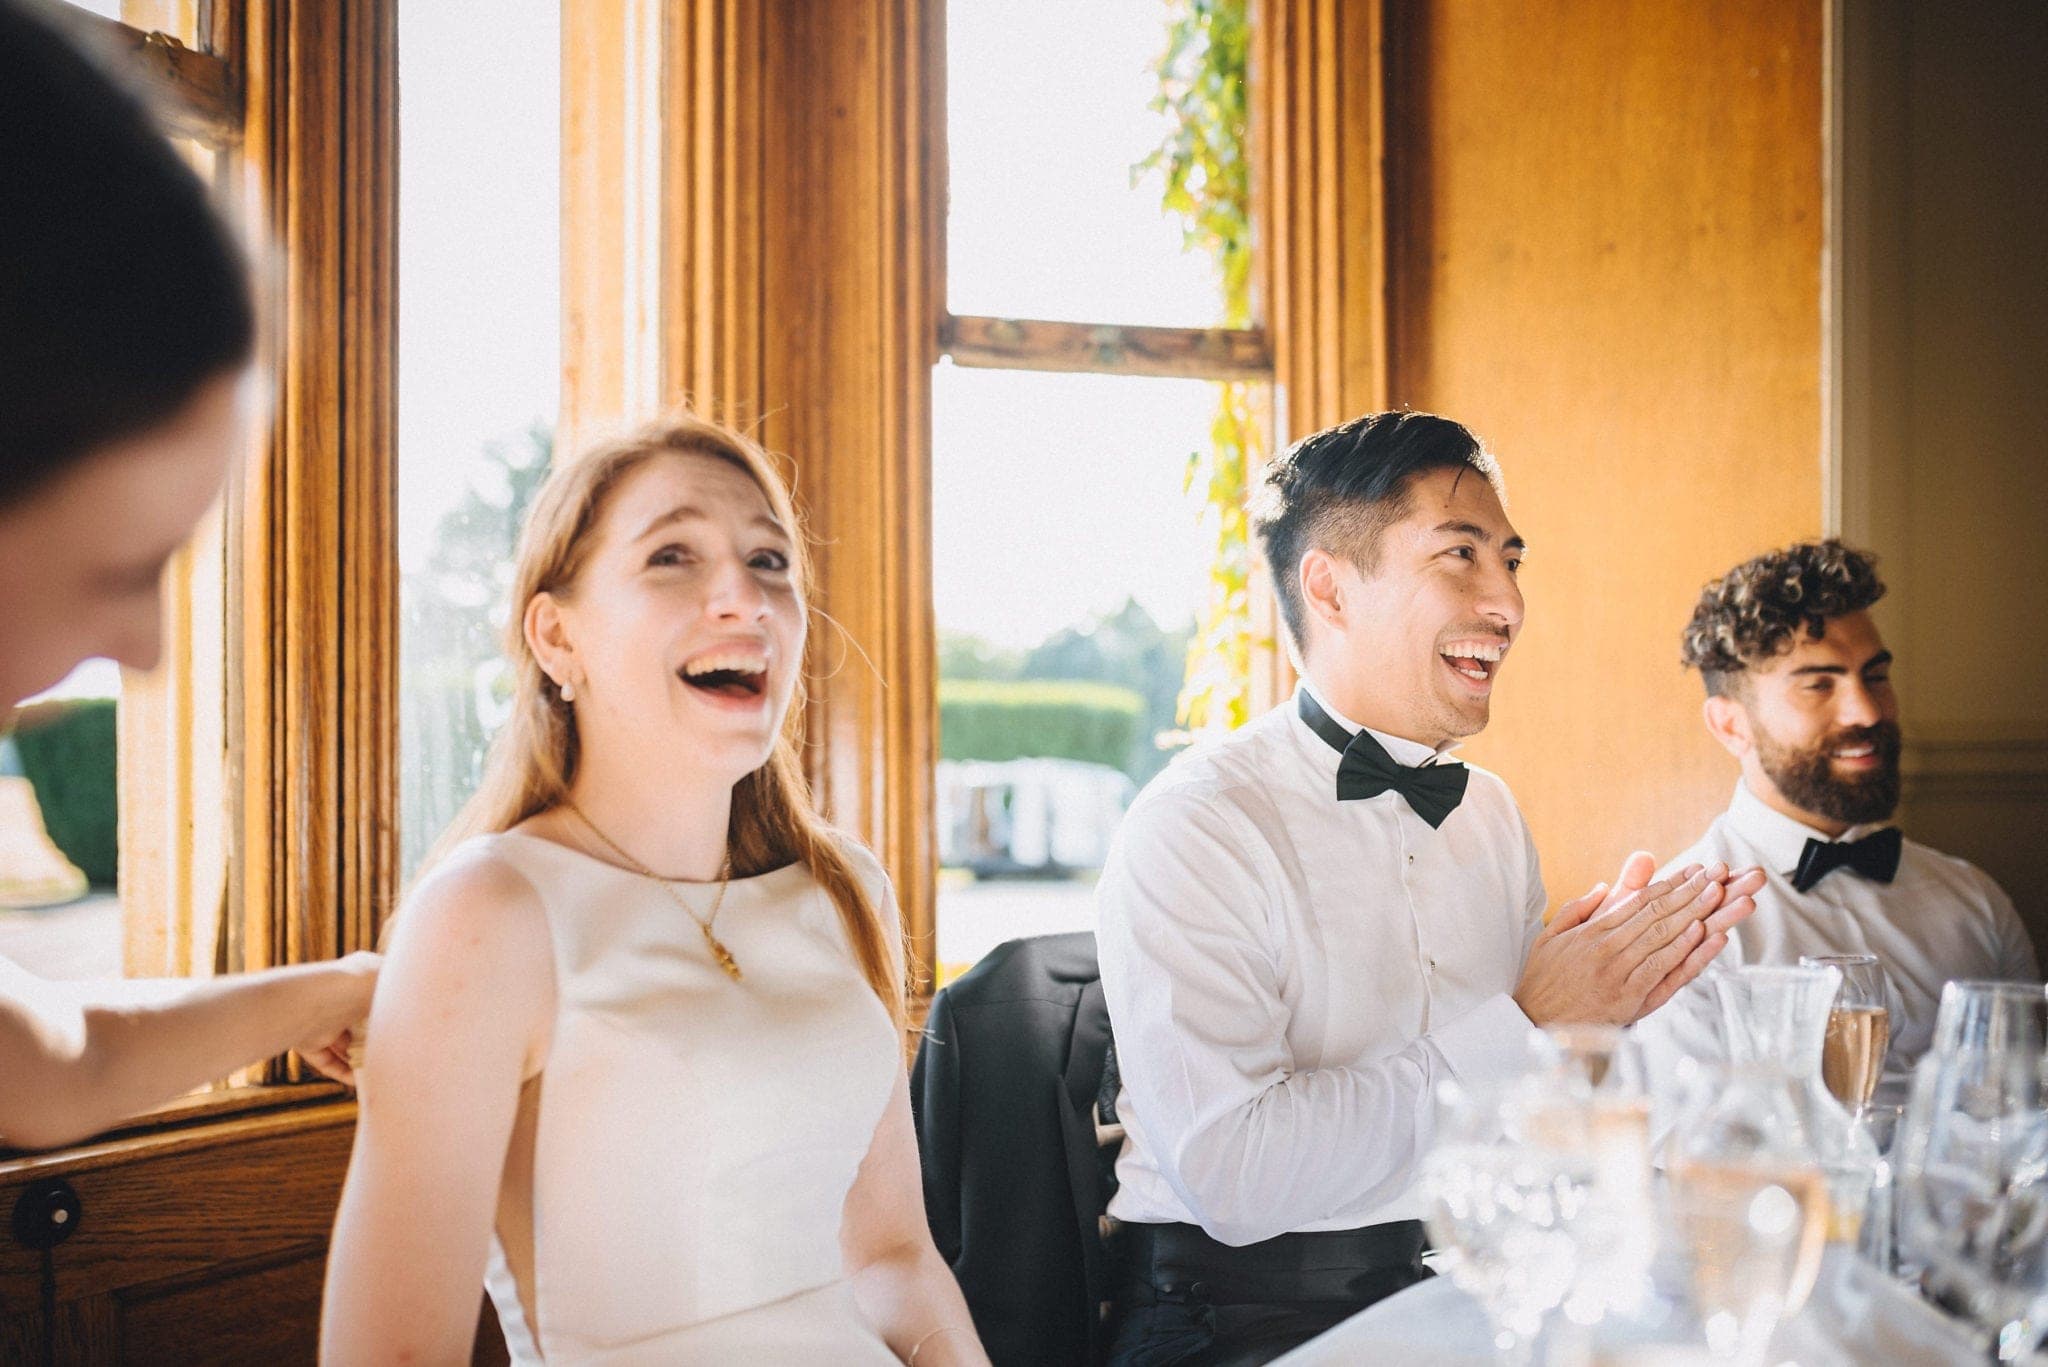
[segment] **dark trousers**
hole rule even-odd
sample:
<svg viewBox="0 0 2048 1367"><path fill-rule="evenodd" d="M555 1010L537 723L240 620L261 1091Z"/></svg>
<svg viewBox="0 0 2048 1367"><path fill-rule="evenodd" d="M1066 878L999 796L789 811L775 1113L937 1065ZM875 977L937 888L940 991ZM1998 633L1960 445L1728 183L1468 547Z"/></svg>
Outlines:
<svg viewBox="0 0 2048 1367"><path fill-rule="evenodd" d="M1419 1222L1396 1222L1347 1231L1288 1234L1240 1248L1221 1244L1193 1225L1126 1225L1119 1232L1118 1324L1109 1351L1109 1367L1240 1367L1268 1362L1381 1299L1431 1275L1419 1260L1427 1242Z"/></svg>

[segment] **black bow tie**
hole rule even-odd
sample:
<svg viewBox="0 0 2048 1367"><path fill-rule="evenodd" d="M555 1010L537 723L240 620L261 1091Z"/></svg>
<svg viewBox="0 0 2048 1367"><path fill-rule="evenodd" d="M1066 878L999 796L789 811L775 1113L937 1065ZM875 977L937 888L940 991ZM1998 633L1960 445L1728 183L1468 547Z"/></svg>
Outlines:
<svg viewBox="0 0 2048 1367"><path fill-rule="evenodd" d="M1303 689L1299 695L1299 714L1308 726L1341 755L1336 781L1336 796L1341 801L1369 798L1391 790L1399 793L1419 817L1437 829L1461 801L1470 775L1466 766L1455 762L1413 767L1398 764L1367 731L1348 733Z"/></svg>
<svg viewBox="0 0 2048 1367"><path fill-rule="evenodd" d="M1804 894L1835 869L1846 867L1865 877L1881 883L1890 883L1895 877L1902 853L1902 834L1898 827L1887 827L1853 843L1830 842L1808 838L1792 878L1794 889Z"/></svg>

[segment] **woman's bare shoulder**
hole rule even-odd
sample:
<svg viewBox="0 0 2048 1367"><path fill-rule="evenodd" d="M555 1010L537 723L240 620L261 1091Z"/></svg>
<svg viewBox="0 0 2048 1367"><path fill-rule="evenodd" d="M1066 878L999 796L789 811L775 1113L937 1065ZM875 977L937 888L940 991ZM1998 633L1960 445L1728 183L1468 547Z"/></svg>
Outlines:
<svg viewBox="0 0 2048 1367"><path fill-rule="evenodd" d="M378 999L381 1006L388 995L413 1006L432 1003L443 1020L456 1013L536 1013L553 994L553 953L545 906L537 889L498 840L484 837L456 848L411 890L394 920Z"/></svg>

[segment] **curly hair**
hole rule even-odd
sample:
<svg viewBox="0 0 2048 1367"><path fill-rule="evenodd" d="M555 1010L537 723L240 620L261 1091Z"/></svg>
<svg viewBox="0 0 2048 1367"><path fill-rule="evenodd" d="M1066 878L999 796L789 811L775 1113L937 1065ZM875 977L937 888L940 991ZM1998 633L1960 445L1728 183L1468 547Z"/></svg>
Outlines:
<svg viewBox="0 0 2048 1367"><path fill-rule="evenodd" d="M1820 640L1828 620L1866 609L1882 598L1886 586L1877 578L1875 557L1832 538L1817 542L1804 542L1748 560L1705 587L1682 636L1682 664L1700 671L1710 696L1725 693L1737 675L1792 648L1795 633L1803 628L1808 640Z"/></svg>

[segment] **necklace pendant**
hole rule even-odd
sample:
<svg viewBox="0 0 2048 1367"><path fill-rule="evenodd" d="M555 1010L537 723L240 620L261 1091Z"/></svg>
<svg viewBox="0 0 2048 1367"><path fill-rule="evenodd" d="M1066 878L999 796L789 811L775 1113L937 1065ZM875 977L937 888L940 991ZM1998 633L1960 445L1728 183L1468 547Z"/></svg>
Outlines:
<svg viewBox="0 0 2048 1367"><path fill-rule="evenodd" d="M708 926L700 924L700 929L716 962L729 978L736 982L741 982L743 976L740 967L728 949L712 932Z"/></svg>

